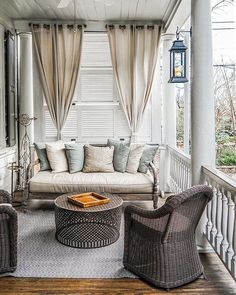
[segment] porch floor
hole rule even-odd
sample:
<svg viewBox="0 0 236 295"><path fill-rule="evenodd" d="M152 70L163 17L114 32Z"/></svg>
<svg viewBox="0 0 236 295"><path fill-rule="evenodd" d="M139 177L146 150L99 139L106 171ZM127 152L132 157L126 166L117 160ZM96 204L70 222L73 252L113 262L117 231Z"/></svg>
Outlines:
<svg viewBox="0 0 236 295"><path fill-rule="evenodd" d="M23 278L6 277L0 278L0 294L9 295L17 294L24 295L30 294L37 295L55 294L56 295L65 294L69 295L74 294L84 295L95 294L105 295L109 294L116 295L132 295L136 294L155 295L166 293L175 294L186 294L209 295L207 294L217 295L236 294L236 283L230 275L216 254L213 251L212 253L200 254L201 259L204 266L207 279L199 279L182 287L170 290L169 292L163 289L158 289L139 279L57 279ZM130 197L125 200L124 205L131 203L147 209L152 209L152 201L134 200ZM164 204L166 199L159 198L158 207ZM16 200L21 196L17 196L15 200ZM169 193L165 195L168 197Z"/></svg>
<svg viewBox="0 0 236 295"><path fill-rule="evenodd" d="M16 294L24 295L31 294L37 295L41 294L68 294L66 295L75 294L83 295L93 294L108 295L106 294L119 295L128 295L141 294L156 295L165 293L176 294L194 294L201 295L212 294L217 295L236 294L236 284L222 264L221 262L215 253L200 254L208 279L209 280L199 279L182 287L174 289L168 292L164 290L155 288L143 281L138 279L49 279L27 278L14 278L12 277L0 278L0 293L5 295Z"/></svg>

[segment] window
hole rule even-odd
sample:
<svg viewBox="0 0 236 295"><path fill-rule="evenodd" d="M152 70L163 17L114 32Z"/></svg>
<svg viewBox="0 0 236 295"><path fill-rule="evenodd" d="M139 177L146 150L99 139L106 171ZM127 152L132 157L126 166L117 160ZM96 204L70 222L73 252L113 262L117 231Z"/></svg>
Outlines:
<svg viewBox="0 0 236 295"><path fill-rule="evenodd" d="M6 125L5 132L5 138L7 146L14 146L16 142L16 123L15 121L16 111L15 78L15 38L10 32L6 32L5 35L5 127Z"/></svg>
<svg viewBox="0 0 236 295"><path fill-rule="evenodd" d="M0 35L0 42L1 46L0 51L0 67L1 71L0 76L0 135L0 148L4 148L10 146L14 146L16 142L16 124L15 120L16 110L15 82L15 39L13 35L9 32L5 32L1 28Z"/></svg>
<svg viewBox="0 0 236 295"><path fill-rule="evenodd" d="M126 118L120 104L114 79L107 33L85 33L83 47L80 73L72 105L66 122L62 132L64 140L76 140L82 142L106 143L107 138L127 138L131 135ZM56 140L56 130L53 124L45 104L44 118L45 130L44 138L47 140ZM151 129L152 113L150 106L147 111L146 118L141 131L144 141L151 141Z"/></svg>

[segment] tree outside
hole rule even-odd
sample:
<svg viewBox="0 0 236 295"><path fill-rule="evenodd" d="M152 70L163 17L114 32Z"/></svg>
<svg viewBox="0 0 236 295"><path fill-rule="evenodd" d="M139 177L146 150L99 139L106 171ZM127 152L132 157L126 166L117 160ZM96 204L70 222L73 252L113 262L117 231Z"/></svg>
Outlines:
<svg viewBox="0 0 236 295"><path fill-rule="evenodd" d="M212 17L213 39L214 81L215 112L216 130L216 146L217 164L222 171L228 174L236 174L236 72L235 74L236 69L235 65L236 61L236 33L235 24L236 12L234 15L236 0L212 0ZM177 141L180 148L183 146L184 130L184 89L183 85L176 85L176 92L177 124Z"/></svg>

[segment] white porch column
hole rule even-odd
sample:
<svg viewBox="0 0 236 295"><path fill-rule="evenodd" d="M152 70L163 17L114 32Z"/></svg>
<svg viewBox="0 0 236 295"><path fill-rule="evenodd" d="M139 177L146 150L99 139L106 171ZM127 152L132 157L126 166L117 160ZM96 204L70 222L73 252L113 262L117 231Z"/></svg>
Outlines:
<svg viewBox="0 0 236 295"><path fill-rule="evenodd" d="M31 117L34 117L33 100L33 75L32 52L32 38L31 33L20 33L19 36L19 75L20 79L19 88L20 97L19 98L19 114L27 114ZM27 128L28 135L32 144L34 141L34 121ZM20 125L20 143L25 131L24 127Z"/></svg>
<svg viewBox="0 0 236 295"><path fill-rule="evenodd" d="M5 126L5 120L4 111L3 111L5 108L5 83L4 78L5 74L4 59L4 27L1 23L0 26L0 126ZM0 129L0 148L4 148L6 144L5 139L5 131L3 127L1 128Z"/></svg>
<svg viewBox="0 0 236 295"><path fill-rule="evenodd" d="M190 46L191 48L190 39L190 34L188 33L186 34L185 35L185 44L188 48L187 52L186 53L186 76L189 82L185 83L184 84L184 152L188 155L190 151L189 147L190 133L190 53L191 51ZM184 30L189 30L191 26L190 22L188 20L186 29Z"/></svg>
<svg viewBox="0 0 236 295"><path fill-rule="evenodd" d="M170 55L169 50L172 46L174 38L175 38L175 34L162 34L163 49L162 70L162 81L163 93L162 102L163 106L162 127L163 125L162 132L162 143L165 145L169 145L175 147L176 145L176 107L175 88L175 84L168 82L170 78ZM169 191L170 162L169 152L166 150L161 152L160 172L160 189L163 191Z"/></svg>
<svg viewBox="0 0 236 295"><path fill-rule="evenodd" d="M163 48L163 63L162 65L163 79L162 83L163 87L163 143L176 147L176 107L175 88L175 84L171 83L168 83L170 76L170 55L169 50L172 46L172 43L175 37L175 34L162 34Z"/></svg>
<svg viewBox="0 0 236 295"><path fill-rule="evenodd" d="M206 165L215 166L215 115L213 90L212 43L211 16L211 0L191 0L191 7L192 31L191 47L192 51L192 75L191 80L192 84L191 91L191 127L192 149L191 155L192 175L192 185L201 184L201 166ZM200 247L206 248L206 242L203 238L202 232L205 231L205 218L203 217L200 222L198 228L197 242Z"/></svg>

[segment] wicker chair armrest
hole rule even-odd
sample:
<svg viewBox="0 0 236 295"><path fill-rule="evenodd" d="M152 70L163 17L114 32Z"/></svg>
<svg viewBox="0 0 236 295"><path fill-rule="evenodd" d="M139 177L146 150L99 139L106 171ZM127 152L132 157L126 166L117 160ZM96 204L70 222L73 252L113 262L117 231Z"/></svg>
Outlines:
<svg viewBox="0 0 236 295"><path fill-rule="evenodd" d="M0 214L4 213L9 215L10 217L18 219L17 218L17 211L13 208L11 204L7 203L4 203L0 204ZM0 220L1 222L1 217Z"/></svg>
<svg viewBox="0 0 236 295"><path fill-rule="evenodd" d="M8 224L9 228L9 234L10 248L10 252L11 262L10 263L12 267L16 267L17 263L17 247L18 231L17 212L12 206L12 205L8 203L9 204L0 204L0 223L4 222L1 218L1 214L6 214L9 216L9 220ZM4 226L2 227L1 225L1 228L4 232Z"/></svg>
<svg viewBox="0 0 236 295"><path fill-rule="evenodd" d="M8 192L4 190L0 190L0 204L3 203L7 203L11 204L12 202L12 197Z"/></svg>
<svg viewBox="0 0 236 295"><path fill-rule="evenodd" d="M160 218L170 213L168 210L166 210L165 206L163 206L158 209L154 210L150 210L144 209L134 205L129 205L125 208L124 213L126 216L129 215L135 214L141 217L153 219Z"/></svg>

